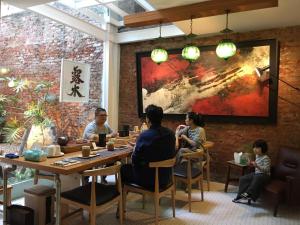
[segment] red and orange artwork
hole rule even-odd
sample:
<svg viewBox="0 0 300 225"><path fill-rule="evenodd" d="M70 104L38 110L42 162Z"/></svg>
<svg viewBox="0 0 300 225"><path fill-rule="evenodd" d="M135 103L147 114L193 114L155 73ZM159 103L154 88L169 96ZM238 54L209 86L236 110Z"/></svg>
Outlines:
<svg viewBox="0 0 300 225"><path fill-rule="evenodd" d="M263 82L258 75L257 69L262 68L268 68L264 73L270 73L270 45L261 45L259 46L243 47L239 48L235 56L226 61L218 58L215 53L214 49L202 51L200 59L194 63L190 63L181 57L180 51L169 53L169 60L159 65L154 63L151 59L149 55L143 55L140 59L139 71L142 106L142 111L150 104L155 104L161 106L166 114L184 114L189 111L197 112L205 115L216 116L262 117L270 117L269 101L273 91L278 91L271 88L269 80Z"/></svg>

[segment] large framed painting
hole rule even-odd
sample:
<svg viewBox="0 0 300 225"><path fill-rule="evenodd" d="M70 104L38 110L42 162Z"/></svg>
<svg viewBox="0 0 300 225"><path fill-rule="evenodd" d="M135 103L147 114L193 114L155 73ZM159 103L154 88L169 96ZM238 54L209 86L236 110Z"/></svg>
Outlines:
<svg viewBox="0 0 300 225"><path fill-rule="evenodd" d="M277 116L278 74L278 42L274 39L269 40L259 40L236 43L237 49L236 55L225 61L225 60L218 58L215 52L216 46L200 46L201 56L196 62L190 63L182 58L181 53L182 49L176 49L168 50L169 56L168 61L160 64L156 64L152 61L150 56L151 52L144 52L136 53L137 71L138 108L140 117L144 116L145 108L150 104L155 104L161 106L168 117L183 118L186 112L191 111L202 113L207 121L222 122L245 123L275 123Z"/></svg>

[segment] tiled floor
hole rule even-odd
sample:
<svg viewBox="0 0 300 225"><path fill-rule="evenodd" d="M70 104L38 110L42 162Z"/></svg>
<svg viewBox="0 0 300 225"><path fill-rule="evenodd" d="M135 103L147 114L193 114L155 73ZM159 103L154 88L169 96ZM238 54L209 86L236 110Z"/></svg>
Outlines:
<svg viewBox="0 0 300 225"><path fill-rule="evenodd" d="M223 193L224 184L218 183L212 183L210 192L204 191L204 201L200 202L200 191L195 189L193 191L193 195L192 213L188 213L187 197L185 192L181 191L177 191L176 200L176 218L172 218L172 212L170 207L171 203L169 198L164 198L161 203L161 214L160 225L234 225L252 225L256 224L271 225L300 225L300 208L295 208L283 206L279 209L279 213L277 218L272 217L272 206L262 202L258 202L250 206L242 204L236 204L231 201L235 195L236 187L229 187L229 193ZM153 200L148 197L145 209L143 211L142 207L141 196L134 194L129 194L127 203L127 218L124 224L133 225L149 225L154 224L154 215ZM119 223L115 217L116 207L115 205L98 216L97 223L99 225L118 225ZM88 217L86 216L82 219L80 215L71 218L65 221L64 224L69 225L88 225ZM22 203L21 199L18 203Z"/></svg>

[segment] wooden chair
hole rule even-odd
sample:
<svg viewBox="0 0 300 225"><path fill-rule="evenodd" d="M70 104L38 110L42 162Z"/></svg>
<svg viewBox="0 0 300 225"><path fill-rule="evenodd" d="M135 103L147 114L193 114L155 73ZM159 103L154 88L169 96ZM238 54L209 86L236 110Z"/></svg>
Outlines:
<svg viewBox="0 0 300 225"><path fill-rule="evenodd" d="M124 212L126 208L126 197L128 192L131 192L138 193L143 195L143 207L144 205L145 195L149 195L153 197L154 198L155 206L155 224L157 225L158 223L159 209L159 201L161 197L171 192L172 203L173 217L175 217L175 193L176 189L174 179L173 172L173 168L177 159L173 158L172 159L161 161L148 163L150 168L155 168L155 186L154 191L145 188L133 183L124 184L123 191L123 196ZM163 189L159 188L159 168L172 168L172 182L167 187Z"/></svg>
<svg viewBox="0 0 300 225"><path fill-rule="evenodd" d="M204 150L205 160L202 161L202 166L203 174L205 171L205 175L207 183L208 191L210 191L210 159L211 161L210 157L209 150L210 149L214 146L214 142L208 141L207 141L203 144Z"/></svg>
<svg viewBox="0 0 300 225"><path fill-rule="evenodd" d="M33 179L34 185L38 184L38 180L41 179L45 179L49 180L54 181L54 174L48 172L36 170L34 176L34 181Z"/></svg>
<svg viewBox="0 0 300 225"><path fill-rule="evenodd" d="M71 205L87 210L90 215L90 225L96 225L96 215L102 210L112 205L113 203L118 202L119 206L119 213L120 223L123 224L123 216L122 189L120 171L121 163L116 161L116 164L112 166L104 168L83 171L83 176L92 176L92 182L61 194L61 198L62 208L66 209L67 205ZM97 176L103 176L105 175L115 175L116 181L116 185L104 185L96 182ZM69 215L64 216L63 220L74 213L69 213Z"/></svg>
<svg viewBox="0 0 300 225"><path fill-rule="evenodd" d="M195 152L189 153L185 153L182 155L183 159L187 159L187 166L182 165L176 166L175 165L174 172L175 181L179 180L187 184L188 190L188 194L189 212L191 212L191 192L192 184L197 182L198 183L198 187L201 188L201 200L203 201L204 197L203 196L203 173L200 169L194 168L193 169L191 160L196 160L203 156L204 153L203 150Z"/></svg>
<svg viewBox="0 0 300 225"><path fill-rule="evenodd" d="M13 186L9 185L7 187L7 205L9 206L11 205L12 195L12 187ZM3 186L0 186L0 195L2 195L4 191L3 188ZM1 203L3 206L3 201L0 201L0 205Z"/></svg>

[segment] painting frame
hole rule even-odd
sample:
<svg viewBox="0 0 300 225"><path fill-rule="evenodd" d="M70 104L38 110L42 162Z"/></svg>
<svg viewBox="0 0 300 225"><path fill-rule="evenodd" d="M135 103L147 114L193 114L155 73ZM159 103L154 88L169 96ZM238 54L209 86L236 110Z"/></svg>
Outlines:
<svg viewBox="0 0 300 225"><path fill-rule="evenodd" d="M210 122L225 123L244 123L248 124L252 123L259 124L275 124L277 121L277 115L278 93L279 59L279 44L278 40L274 39L265 39L263 40L257 40L245 41L236 43L237 48L253 47L260 46L270 46L269 59L270 80L268 82L269 88L273 91L269 91L269 96L268 109L269 115L265 117L255 116L248 116L226 115L204 115L206 121ZM138 114L140 118L144 118L145 114L143 111L142 79L142 68L141 61L142 57L150 57L152 51L148 51L144 52L136 52L136 60L137 90L138 110ZM173 120L182 120L185 118L185 114L175 114L165 114L165 118ZM201 50L201 52L208 51L212 51L216 49L216 45L211 45L207 46L198 46ZM167 50L169 54L180 54L183 48L178 48L176 49L169 49Z"/></svg>

